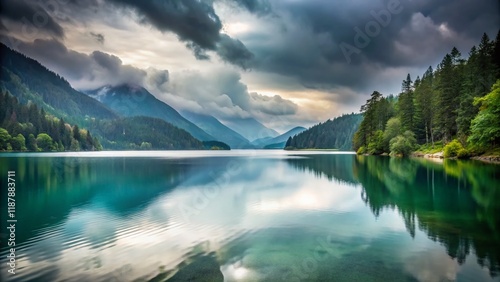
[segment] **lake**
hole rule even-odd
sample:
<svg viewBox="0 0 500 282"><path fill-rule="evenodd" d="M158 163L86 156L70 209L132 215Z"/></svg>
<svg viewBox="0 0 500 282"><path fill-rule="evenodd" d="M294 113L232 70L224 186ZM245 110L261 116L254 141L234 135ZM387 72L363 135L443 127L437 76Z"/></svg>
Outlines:
<svg viewBox="0 0 500 282"><path fill-rule="evenodd" d="M7 246L2 242L0 270L2 281L165 281L305 281L500 281L500 166L471 161L436 160L357 156L350 153L317 151L305 152L233 150L227 151L119 152L0 154L0 171L2 175L2 193L6 194L7 170L16 170L16 275L8 275ZM6 205L2 204L2 238L8 238Z"/></svg>

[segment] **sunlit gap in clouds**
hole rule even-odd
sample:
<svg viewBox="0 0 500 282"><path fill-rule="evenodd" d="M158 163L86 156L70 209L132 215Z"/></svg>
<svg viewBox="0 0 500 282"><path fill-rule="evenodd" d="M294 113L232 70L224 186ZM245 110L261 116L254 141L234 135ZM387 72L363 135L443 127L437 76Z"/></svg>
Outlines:
<svg viewBox="0 0 500 282"><path fill-rule="evenodd" d="M250 30L250 26L247 24L240 22L236 22L234 23L228 23L224 24L222 31L222 32L232 36L236 36L236 35L248 32Z"/></svg>

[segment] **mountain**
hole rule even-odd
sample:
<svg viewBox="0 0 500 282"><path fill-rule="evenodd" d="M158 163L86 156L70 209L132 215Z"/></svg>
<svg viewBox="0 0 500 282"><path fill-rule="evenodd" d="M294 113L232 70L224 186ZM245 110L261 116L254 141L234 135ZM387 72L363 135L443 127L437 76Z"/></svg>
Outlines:
<svg viewBox="0 0 500 282"><path fill-rule="evenodd" d="M105 86L91 91L87 91L88 95L98 100L122 116L126 117L139 116L145 116L159 118L177 127L185 130L198 139L203 141L216 140L216 139L191 122L186 119L173 108L167 104L159 100L144 88L139 86L129 85L120 85L115 87Z"/></svg>
<svg viewBox="0 0 500 282"><path fill-rule="evenodd" d="M142 116L135 116L133 117L127 117L111 120L103 120L97 121L91 125L90 129L94 134L98 134L103 137L102 145L108 149L129 149L133 150L142 149L184 150L189 149L203 149L204 147L201 141L197 140L186 131L175 126L161 119Z"/></svg>
<svg viewBox="0 0 500 282"><path fill-rule="evenodd" d="M11 151L30 151L34 152L41 151L91 151L103 149L97 138L93 137L90 131L84 129L80 129L77 125L71 125L67 123L62 119L58 119L46 113L43 109L39 109L35 103L23 104L19 103L17 98L6 92L1 91L0 94L0 151L4 150Z"/></svg>
<svg viewBox="0 0 500 282"><path fill-rule="evenodd" d="M0 44L0 92L3 98L0 110L2 132L6 142L14 142L9 146L15 150L25 144L27 150L34 150L37 146L45 151L58 150L75 151L100 149L101 145L106 149L227 149L224 143L212 142L204 143L194 137L188 132L161 119L152 117L122 117L97 100L72 88L68 82L36 61L27 57ZM161 106L148 95L146 90L139 93L134 92L125 99L116 99L110 104L123 113L140 105L149 109L143 113L172 109L167 104ZM180 116L173 108L171 115L198 134L201 138L214 139ZM11 100L9 95L14 95Z"/></svg>
<svg viewBox="0 0 500 282"><path fill-rule="evenodd" d="M188 111L181 111L181 114L190 121L192 122L209 134L216 137L218 141L219 140L227 144L232 148L254 148L247 139L238 133L223 124L217 119L213 116L209 115L200 114Z"/></svg>
<svg viewBox="0 0 500 282"><path fill-rule="evenodd" d="M362 114L356 114L352 113L338 117L316 125L301 133L289 139L286 143L286 147L297 149L329 149L352 150L352 142L354 134L358 129L363 118Z"/></svg>
<svg viewBox="0 0 500 282"><path fill-rule="evenodd" d="M38 62L26 56L11 49L0 43L0 59L1 63L0 78L0 90L7 91L19 99L19 102L25 104L29 101L36 104L47 112L56 116L72 122L83 123L91 118L105 119L106 118L117 118L117 115L107 107L94 99L72 88L65 79L44 67Z"/></svg>
<svg viewBox="0 0 500 282"><path fill-rule="evenodd" d="M262 147L268 149L281 149L285 148L285 144L289 137L292 137L308 129L298 126L276 137L272 138L265 138L254 140L255 141L251 143L258 147Z"/></svg>
<svg viewBox="0 0 500 282"><path fill-rule="evenodd" d="M273 138L279 135L279 133L272 129L268 128L253 118L236 118L231 120L223 122L224 124L233 130L237 132L248 140L252 141L260 138L269 137Z"/></svg>

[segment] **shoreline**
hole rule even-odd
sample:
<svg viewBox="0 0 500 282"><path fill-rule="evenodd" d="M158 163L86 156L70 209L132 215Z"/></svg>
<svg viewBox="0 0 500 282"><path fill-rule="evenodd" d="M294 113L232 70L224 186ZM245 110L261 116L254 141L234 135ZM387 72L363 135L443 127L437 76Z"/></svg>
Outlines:
<svg viewBox="0 0 500 282"><path fill-rule="evenodd" d="M494 164L500 164L500 156L492 155L483 155L479 156L476 156L472 157L464 158L464 160L473 160ZM413 157L415 157L428 159L459 159L455 157L449 158L445 158L443 151L431 154L427 154L420 152L415 152L410 155Z"/></svg>

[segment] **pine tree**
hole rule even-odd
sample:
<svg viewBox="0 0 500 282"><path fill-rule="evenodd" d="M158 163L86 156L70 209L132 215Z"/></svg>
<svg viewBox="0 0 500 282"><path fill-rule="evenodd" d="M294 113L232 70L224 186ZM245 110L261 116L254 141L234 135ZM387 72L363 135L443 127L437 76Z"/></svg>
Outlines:
<svg viewBox="0 0 500 282"><path fill-rule="evenodd" d="M404 131L407 130L414 131L414 120L415 112L414 97L414 92L412 86L412 82L410 74L408 74L406 79L402 82L402 92L400 95L398 103L399 114L402 125Z"/></svg>
<svg viewBox="0 0 500 282"><path fill-rule="evenodd" d="M439 132L445 143L451 140L451 138L457 133L457 126L456 122L457 116L457 106L459 102L459 91L456 84L458 74L455 70L453 62L454 62L454 58L450 54L446 54L439 66L437 77L438 98L437 105L437 118L436 122Z"/></svg>

